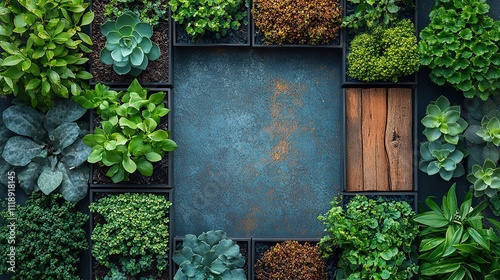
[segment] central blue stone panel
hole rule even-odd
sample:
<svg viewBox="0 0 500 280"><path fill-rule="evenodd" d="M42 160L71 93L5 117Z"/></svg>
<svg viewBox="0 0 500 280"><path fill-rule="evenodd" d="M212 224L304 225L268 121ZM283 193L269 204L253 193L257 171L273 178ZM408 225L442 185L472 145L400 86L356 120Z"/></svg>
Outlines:
<svg viewBox="0 0 500 280"><path fill-rule="evenodd" d="M174 235L196 234L213 229L225 230L230 236L250 237L319 237L323 235L323 227L316 217L330 209L329 201L342 189L343 139L342 90L340 86L341 49L268 49L232 48L175 48L174 72L172 137L180 146L174 153Z"/></svg>

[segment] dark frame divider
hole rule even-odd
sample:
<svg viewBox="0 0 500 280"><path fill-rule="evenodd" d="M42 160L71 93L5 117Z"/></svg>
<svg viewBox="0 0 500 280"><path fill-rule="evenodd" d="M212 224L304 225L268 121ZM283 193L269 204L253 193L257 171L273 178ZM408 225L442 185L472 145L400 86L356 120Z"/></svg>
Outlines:
<svg viewBox="0 0 500 280"><path fill-rule="evenodd" d="M89 194L88 205L93 202L93 198L95 193L117 193L115 194L124 193L151 193L161 195L168 195L168 199L172 204L169 209L168 217L169 219L168 225L169 235L168 245L169 249L168 256L168 276L172 275L172 265L173 263L171 258L173 247L172 249L173 241L172 234L174 231L173 209L175 208L174 195L174 189L164 189L142 188L135 187L130 189L122 188L121 189L115 188L90 189ZM91 212L90 214L88 231L89 233L89 261L88 266L89 275L90 279L94 279L92 274L93 266L92 245L92 241L90 237L94 226L93 223L93 215Z"/></svg>

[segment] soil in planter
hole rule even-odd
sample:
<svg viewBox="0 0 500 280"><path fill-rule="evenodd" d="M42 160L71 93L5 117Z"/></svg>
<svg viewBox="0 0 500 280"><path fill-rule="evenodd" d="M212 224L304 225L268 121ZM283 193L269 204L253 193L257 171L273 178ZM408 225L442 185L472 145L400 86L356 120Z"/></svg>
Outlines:
<svg viewBox="0 0 500 280"><path fill-rule="evenodd" d="M91 64L90 65L90 70L93 77L92 82L130 83L134 77L130 75L119 75L114 71L112 66L103 64L100 60L99 56L100 52L104 47L106 43L106 39L100 30L101 25L107 20L104 15L105 5L110 1L106 0L97 0L92 2L92 9L95 14L94 20L92 24L92 39L93 43L92 52L90 55ZM168 19L164 19L155 27L151 40L159 46L161 53L160 57L154 61L150 61L146 70L137 77L140 83L170 83L169 70L169 28Z"/></svg>
<svg viewBox="0 0 500 280"><path fill-rule="evenodd" d="M129 181L123 181L119 183L124 184L150 185L157 184L169 184L169 153L167 152L161 160L157 162L153 163L153 173L151 177L145 176L137 172L129 175ZM92 179L92 184L96 185L101 184L114 184L110 177L106 176L106 172L107 173L110 167L104 166L100 166L97 164L93 164ZM93 111L92 120L92 127L100 127L100 120L98 116L95 111ZM163 120L158 124L158 129L162 129L168 131L168 127L167 116L165 116Z"/></svg>

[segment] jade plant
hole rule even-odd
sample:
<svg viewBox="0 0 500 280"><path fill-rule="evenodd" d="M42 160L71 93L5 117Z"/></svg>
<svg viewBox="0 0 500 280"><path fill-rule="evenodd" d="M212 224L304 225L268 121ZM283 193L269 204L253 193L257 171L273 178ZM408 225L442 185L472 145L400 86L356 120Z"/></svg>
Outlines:
<svg viewBox="0 0 500 280"><path fill-rule="evenodd" d="M93 213L94 225L91 236L92 244L92 255L99 264L109 269L105 279L138 279L140 275L142 279L165 279L165 274L168 270L169 232L169 210L171 203L165 195L134 193L123 193L121 194L110 194L91 203L89 209Z"/></svg>
<svg viewBox="0 0 500 280"><path fill-rule="evenodd" d="M420 271L420 279L498 279L500 275L500 237L498 233L500 229L500 222L493 219L485 219L482 212L489 205L485 200L476 206L472 206L473 198L472 191L468 191L462 204L458 205L456 193L456 185L453 184L447 194L443 196L441 207L429 197L425 201L430 210L417 215L415 220L420 226L420 233L421 241L419 247Z"/></svg>
<svg viewBox="0 0 500 280"><path fill-rule="evenodd" d="M445 96L441 96L436 100L430 102L426 109L426 115L421 121L425 128L423 132L429 142L436 141L442 137L446 142L454 145L458 144L460 137L469 124L461 116L461 110L460 106L451 106L449 101Z"/></svg>
<svg viewBox="0 0 500 280"><path fill-rule="evenodd" d="M420 57L417 50L417 42L414 24L409 20L403 20L390 27L385 27L379 26L369 31L356 35L350 44L349 52L347 56L347 61L348 65L347 74L351 77L364 82L385 81L397 82L399 78L410 75L418 71L420 64Z"/></svg>
<svg viewBox="0 0 500 280"><path fill-rule="evenodd" d="M220 230L213 230L202 233L198 237L192 234L187 234L183 240L182 249L173 252L173 260L179 267L174 277L174 280L193 279L200 279L243 280L247 279L245 272L242 268L245 263L245 259L240 252L239 246L232 240L227 237L226 233Z"/></svg>
<svg viewBox="0 0 500 280"><path fill-rule="evenodd" d="M72 95L77 95L83 90L88 88L88 80L93 76L85 70L85 64L88 60L87 54L92 51L89 47L92 43L91 38L81 30L93 21L94 13L86 10L89 4L83 0L43 0L39 1L18 0L14 1L0 1L0 88L3 94L12 94L26 103L44 112L53 106L57 97L67 98Z"/></svg>
<svg viewBox="0 0 500 280"><path fill-rule="evenodd" d="M262 32L265 44L307 44L311 45L326 44L330 44L339 35L341 22L343 14L343 9L338 0L315 0L311 1L279 0L261 0L253 2L252 15L256 26L259 32Z"/></svg>
<svg viewBox="0 0 500 280"><path fill-rule="evenodd" d="M75 280L82 279L78 276L77 269L80 253L88 248L85 230L85 225L89 216L76 210L76 203L65 201L60 194L43 195L39 191L30 195L24 205L15 205L14 211L11 210L12 205L9 200L9 207L0 212L0 253L3 257L0 263L0 274L10 275L12 280L34 280L43 279L66 280Z"/></svg>
<svg viewBox="0 0 500 280"><path fill-rule="evenodd" d="M395 23L399 20L399 14L406 10L410 10L414 5L412 0L389 0L385 1L367 0L347 0L348 4L354 6L352 13L350 13L342 20L342 26L347 28L352 31L367 30L380 26L388 27Z"/></svg>
<svg viewBox="0 0 500 280"><path fill-rule="evenodd" d="M144 176L153 176L153 163L159 161L165 156L166 152L176 150L177 144L169 138L169 132L159 127L162 117L166 116L170 110L164 106L165 92L157 92L149 95L148 90L143 88L135 78L126 91L115 92L111 90L106 86L99 84L92 90L88 90L80 96L73 98L86 109L95 108L100 118L100 127L95 128L93 134L88 134L82 138L84 143L93 149L88 158L88 162L110 167L106 174L115 183L123 181L129 181L129 175L137 171Z"/></svg>
<svg viewBox="0 0 500 280"><path fill-rule="evenodd" d="M447 181L454 177L459 177L465 174L465 170L461 162L466 154L455 146L449 143L444 143L438 140L431 142L428 141L421 143L420 152L421 157L419 161L419 169L431 176L437 174L442 178Z"/></svg>
<svg viewBox="0 0 500 280"><path fill-rule="evenodd" d="M167 1L163 0L156 0L152 1L148 0L142 0L138 1L134 0L111 0L105 5L105 9L104 16L108 19L112 19L120 16L127 11L131 11L138 16L139 20L143 22L149 23L152 27L156 27L161 20L165 20L166 17L168 17L168 6ZM141 4L136 4L139 2Z"/></svg>
<svg viewBox="0 0 500 280"><path fill-rule="evenodd" d="M483 0L457 1L437 0L429 15L430 19L430 24L420 32L419 52L421 56L421 63L431 69L430 77L432 81L439 85L449 83L469 98L478 97L485 100L491 95L496 95L500 86L500 21L493 20L488 14L491 7Z"/></svg>
<svg viewBox="0 0 500 280"><path fill-rule="evenodd" d="M323 280L327 279L326 264L319 250L317 245L312 245L306 242L302 244L294 240L289 240L277 244L268 249L255 265L254 276L256 280L307 280L312 279L319 280Z"/></svg>
<svg viewBox="0 0 500 280"><path fill-rule="evenodd" d="M472 171L467 177L468 181L473 184L474 194L477 198L478 197L485 195L490 198L496 195L500 189L500 167L497 167L495 163L489 159L486 159L483 166L477 165L472 166Z"/></svg>
<svg viewBox="0 0 500 280"><path fill-rule="evenodd" d="M191 38L193 42L203 35L213 36L218 39L224 36L231 30L238 30L240 26L248 24L247 9L249 2L245 0L234 0L216 1L210 0L206 1L190 0L170 0L168 3L172 12L171 16L174 21L182 26Z"/></svg>
<svg viewBox="0 0 500 280"><path fill-rule="evenodd" d="M100 60L107 65L112 65L115 72L120 75L128 74L133 76L137 76L143 72L147 68L149 61L154 61L160 57L160 47L150 39L153 34L153 29L149 23L141 22L137 16L132 11L126 11L117 18L116 21L108 20L101 27L101 32L106 38L106 42L105 46L100 53Z"/></svg>
<svg viewBox="0 0 500 280"><path fill-rule="evenodd" d="M28 194L34 191L41 191L47 195L55 191L60 192L67 201L78 201L84 198L87 194L89 171L86 161L91 152L90 148L83 144L81 135L86 133L77 122L87 111L70 99L59 99L46 114L41 113L30 107L22 104L15 104L6 109L2 114L3 124L0 128L3 145L2 158L17 175L19 186Z"/></svg>
<svg viewBox="0 0 500 280"><path fill-rule="evenodd" d="M418 227L414 220L415 214L410 205L405 201L397 201L382 197L370 198L359 194L351 198L344 208L341 204L342 199L339 194L331 203L331 209L325 214L317 217L324 224L327 235L320 240L319 247L324 257L328 257L334 254L337 249L341 250L340 258L336 272L337 279L411 279L418 271L416 248L417 250L416 240L418 233Z"/></svg>

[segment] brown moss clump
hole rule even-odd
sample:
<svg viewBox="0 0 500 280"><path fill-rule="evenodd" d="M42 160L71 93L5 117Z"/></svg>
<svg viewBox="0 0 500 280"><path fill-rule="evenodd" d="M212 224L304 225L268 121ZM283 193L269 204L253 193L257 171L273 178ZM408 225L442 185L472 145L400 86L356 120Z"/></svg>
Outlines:
<svg viewBox="0 0 500 280"><path fill-rule="evenodd" d="M277 244L265 252L261 260L259 260L255 266L255 279L260 280L319 280L326 279L327 275L326 270L326 264L317 246L313 246L308 243L301 244L297 241L286 241Z"/></svg>
<svg viewBox="0 0 500 280"><path fill-rule="evenodd" d="M256 27L263 33L265 44L308 44L312 45L323 44L328 44L334 40L339 34L343 14L343 10L338 0L255 0L252 13Z"/></svg>

